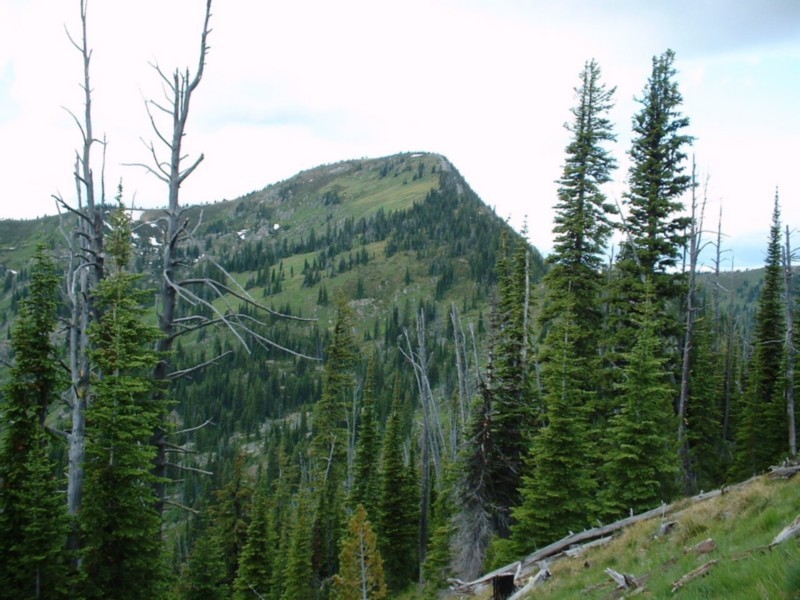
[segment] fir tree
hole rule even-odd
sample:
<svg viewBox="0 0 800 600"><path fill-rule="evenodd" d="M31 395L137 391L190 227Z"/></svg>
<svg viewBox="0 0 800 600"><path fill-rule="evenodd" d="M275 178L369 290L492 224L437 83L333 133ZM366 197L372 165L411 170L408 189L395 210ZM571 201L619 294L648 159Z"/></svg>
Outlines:
<svg viewBox="0 0 800 600"><path fill-rule="evenodd" d="M522 463L530 442L530 437L536 418L535 412L528 389L528 317L527 313L529 292L528 269L528 249L525 241L521 241L514 255L507 258L502 250L498 262L498 298L496 307L494 341L490 379L487 384L491 390L492 407L491 434L493 438L492 453L488 466L493 483L490 503L493 508L496 533L505 539L509 533L511 507L518 503L523 467Z"/></svg>
<svg viewBox="0 0 800 600"><path fill-rule="evenodd" d="M568 306L563 314L553 325L542 353L548 359L543 362L542 376L546 392L544 399L545 408L544 425L534 440L526 462L529 475L523 476L522 502L514 511L515 522L512 531L514 545L517 551L523 554L585 527L592 515L597 513L597 507L592 506L596 483L592 476L593 461L586 459L594 455L593 444L589 432L587 414L592 405L592 393L587 391L587 362L579 356L575 347L578 336L574 315Z"/></svg>
<svg viewBox="0 0 800 600"><path fill-rule="evenodd" d="M270 598L275 576L273 560L278 543L276 532L271 521L272 501L263 486L256 493L253 501L252 518L248 527L246 541L239 557L239 563L234 586L234 600L249 600L254 597Z"/></svg>
<svg viewBox="0 0 800 600"><path fill-rule="evenodd" d="M211 532L215 541L222 553L225 569L225 581L227 585L232 585L236 577L240 556L245 546L250 522L250 516L253 494L251 483L245 473L246 454L239 452L234 460L233 467L228 481L218 490L214 492L215 501L209 508L209 516L211 520Z"/></svg>
<svg viewBox="0 0 800 600"><path fill-rule="evenodd" d="M149 442L162 413L152 400L153 385L147 375L158 360L152 346L159 336L159 330L145 323L144 292L138 286L139 277L125 271L130 255L130 220L121 205L110 217L113 230L108 247L116 269L97 286L97 304L102 316L89 329L92 362L98 370L93 383L93 395L87 411L86 477L81 522L84 535L84 563L87 597L152 598L160 595L163 579L161 555L160 518L154 507L156 500L152 487L153 479L150 470L156 450Z"/></svg>
<svg viewBox="0 0 800 600"><path fill-rule="evenodd" d="M340 296L332 341L328 347L323 376L322 395L315 407L312 437L310 451L313 468L314 487L313 491L314 519L311 525L313 554L313 564L317 579L327 585L338 570L339 539L344 525L344 486L347 473L347 455L349 440L347 421L348 410L352 403L355 385L355 367L357 351L353 335L352 311Z"/></svg>
<svg viewBox="0 0 800 600"><path fill-rule="evenodd" d="M454 546L457 552L454 558L454 569L460 578L467 580L474 579L480 575L493 533L491 503L494 494L490 466L494 451L494 438L492 434L492 404L491 391L482 379L479 383L479 393L472 404L467 430L465 434L466 442L458 460L462 474L457 484L455 492L459 509L455 519Z"/></svg>
<svg viewBox="0 0 800 600"><path fill-rule="evenodd" d="M315 466L315 476L321 479L333 478L343 482L348 439L347 432L347 412L352 400L355 381L354 373L357 351L353 335L352 311L341 296L337 301L338 305L332 340L326 351L326 360L324 369L322 397L315 406L311 451Z"/></svg>
<svg viewBox="0 0 800 600"><path fill-rule="evenodd" d="M542 314L542 321L546 324L561 312L558 299L569 293L574 303L573 310L578 328L575 333L581 336L574 341L580 354L587 357L596 353L601 320L600 305L603 260L613 227L610 219L617 211L615 206L608 201L600 186L611 181L611 174L617 163L603 144L616 140L607 113L613 106L614 88L608 90L601 81L600 66L593 60L586 63L580 76L581 84L575 91L578 104L571 109L573 121L565 126L572 136L566 150L567 155L559 183L558 200L555 207L553 252L546 258L551 267L544 279L547 297Z"/></svg>
<svg viewBox="0 0 800 600"><path fill-rule="evenodd" d="M395 390L395 396L384 439L381 467L381 486L376 527L380 553L383 558L388 588L394 594L401 591L417 578L418 569L417 558L418 543L419 493L415 480L410 469L405 463L403 456L403 443L399 410L399 390Z"/></svg>
<svg viewBox="0 0 800 600"><path fill-rule="evenodd" d="M359 422L354 471L353 491L350 505L362 505L370 518L376 517L378 490L378 474L380 441L378 435L375 411L375 374L377 357L373 355L368 364L364 385L363 404Z"/></svg>
<svg viewBox="0 0 800 600"><path fill-rule="evenodd" d="M291 536L289 544L284 573L282 600L297 600L301 598L311 599L315 597L315 588L313 584L315 577L312 561L312 548L311 525L308 513L309 508L307 499L301 498L296 505Z"/></svg>
<svg viewBox="0 0 800 600"><path fill-rule="evenodd" d="M675 298L674 278L668 272L677 266L686 240L687 218L678 214L685 208L679 198L691 187L691 176L685 173L686 147L693 139L681 131L689 125L689 118L681 115L679 108L683 100L675 79L676 71L673 66L675 55L672 49L653 59L651 75L639 101L643 108L633 117L633 140L630 152L631 166L628 174L629 190L624 195L624 203L628 210L626 227L628 236L620 257L620 265L631 269L638 280L651 277L655 298Z"/></svg>
<svg viewBox="0 0 800 600"><path fill-rule="evenodd" d="M218 543L215 533L211 529L206 527L199 536L196 541L180 579L178 595L181 600L227 600L230 596L230 590L226 581L227 577L227 571L222 550Z"/></svg>
<svg viewBox="0 0 800 600"><path fill-rule="evenodd" d="M377 547L376 537L367 518L366 510L359 503L348 525L348 536L344 539L339 559L340 569L334 580L334 588L337 600L382 600L387 598L387 588L384 580L383 563Z"/></svg>
<svg viewBox="0 0 800 600"><path fill-rule="evenodd" d="M689 388L690 401L687 406L686 431L690 460L690 478L692 491L715 489L724 483L726 454L723 437L723 377L726 358L724 354L715 355L712 348L712 334L709 317L704 315L697 318L694 325L693 346L691 352L691 370L696 376L690 377Z"/></svg>
<svg viewBox="0 0 800 600"><path fill-rule="evenodd" d="M784 342L786 335L786 324L783 291L784 287L781 257L781 231L779 199L776 192L768 243L763 288L758 302L753 335L754 348L738 423L736 438L736 450L733 469L736 478L745 478L767 468L788 453L786 418L784 395Z"/></svg>
<svg viewBox="0 0 800 600"><path fill-rule="evenodd" d="M672 391L669 384L661 342L655 333L655 321L653 301L646 284L645 304L637 320L637 331L633 347L625 356L624 379L617 387L620 401L619 411L609 419L608 436L608 451L604 471L606 485L603 490L604 509L613 517L653 508L663 501L669 500L673 492L678 463L672 402Z"/></svg>
<svg viewBox="0 0 800 600"><path fill-rule="evenodd" d="M67 585L66 536L68 527L65 506L60 497L55 465L50 457L51 441L44 428L46 416L63 383L51 335L56 326L58 278L54 266L43 245L38 245L34 259L28 295L20 304L18 317L12 332L11 343L15 359L10 371L2 409L4 417L4 433L0 456L0 563L0 597L51 598L66 597Z"/></svg>

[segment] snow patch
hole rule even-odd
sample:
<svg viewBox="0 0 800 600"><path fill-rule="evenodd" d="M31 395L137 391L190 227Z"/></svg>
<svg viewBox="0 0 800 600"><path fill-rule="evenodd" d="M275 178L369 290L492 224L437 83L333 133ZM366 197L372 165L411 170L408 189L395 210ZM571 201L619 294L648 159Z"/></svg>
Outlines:
<svg viewBox="0 0 800 600"><path fill-rule="evenodd" d="M278 231L280 228L281 227L280 224L276 223L273 224L273 229L274 231Z"/></svg>

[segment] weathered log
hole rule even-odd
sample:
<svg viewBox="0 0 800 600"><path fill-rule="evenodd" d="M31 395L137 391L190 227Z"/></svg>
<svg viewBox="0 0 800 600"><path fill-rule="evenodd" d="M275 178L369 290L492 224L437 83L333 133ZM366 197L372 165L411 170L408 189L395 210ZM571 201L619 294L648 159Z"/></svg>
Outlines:
<svg viewBox="0 0 800 600"><path fill-rule="evenodd" d="M605 572L617 583L618 587L628 590L633 590L642 586L638 578L632 575L618 572L610 568L606 568Z"/></svg>
<svg viewBox="0 0 800 600"><path fill-rule="evenodd" d="M719 562L716 560L712 560L681 577L673 583L672 588L673 593L680 589L688 583L708 573L712 567Z"/></svg>
<svg viewBox="0 0 800 600"><path fill-rule="evenodd" d="M584 552L589 549L607 544L613 539L612 535L599 538L581 545L571 547L565 551L565 554L571 558L575 558L579 556Z"/></svg>
<svg viewBox="0 0 800 600"><path fill-rule="evenodd" d="M692 552L699 555L711 552L716 549L716 544L714 540L709 538L701 542L690 548L686 548L685 552L688 553Z"/></svg>
<svg viewBox="0 0 800 600"><path fill-rule="evenodd" d="M545 563L535 576L530 578L527 583L516 591L508 600L520 600L528 595L529 592L546 581L550 579L552 575L547 565Z"/></svg>
<svg viewBox="0 0 800 600"><path fill-rule="evenodd" d="M771 468L768 474L769 477L774 479L781 478L786 479L790 478L799 472L800 472L800 463L796 463L792 464L787 464Z"/></svg>
<svg viewBox="0 0 800 600"><path fill-rule="evenodd" d="M799 535L800 535L800 515L798 515L792 523L784 528L773 540L770 545L770 548L774 546Z"/></svg>

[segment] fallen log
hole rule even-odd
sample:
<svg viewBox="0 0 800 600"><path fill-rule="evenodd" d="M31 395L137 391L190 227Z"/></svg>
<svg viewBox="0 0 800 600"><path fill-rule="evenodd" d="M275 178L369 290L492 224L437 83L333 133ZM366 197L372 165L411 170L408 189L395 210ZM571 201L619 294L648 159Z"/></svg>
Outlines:
<svg viewBox="0 0 800 600"><path fill-rule="evenodd" d="M638 578L632 575L618 572L610 568L606 568L605 572L616 582L618 587L627 590L633 590L642 586Z"/></svg>
<svg viewBox="0 0 800 600"><path fill-rule="evenodd" d="M571 558L575 558L579 556L584 552L589 549L607 544L613 539L613 535L602 537L578 546L571 547L565 551L565 554Z"/></svg>
<svg viewBox="0 0 800 600"><path fill-rule="evenodd" d="M716 543L711 537L701 542L690 548L685 548L685 553L694 553L698 555L702 554L709 553L716 549Z"/></svg>
<svg viewBox="0 0 800 600"><path fill-rule="evenodd" d="M781 478L786 479L790 478L799 472L800 472L800 463L793 464L787 464L771 468L768 474L769 477L774 479Z"/></svg>
<svg viewBox="0 0 800 600"><path fill-rule="evenodd" d="M708 562L688 573L673 583L672 588L673 593L677 591L690 582L708 573L712 567L719 562L716 560L712 560Z"/></svg>
<svg viewBox="0 0 800 600"><path fill-rule="evenodd" d="M800 515L798 515L792 523L784 528L773 540L769 546L771 548L778 544L800 535Z"/></svg>
<svg viewBox="0 0 800 600"><path fill-rule="evenodd" d="M551 578L552 575L547 565L543 564L537 574L533 577L529 578L528 582L516 591L508 600L520 600L526 596L532 590Z"/></svg>

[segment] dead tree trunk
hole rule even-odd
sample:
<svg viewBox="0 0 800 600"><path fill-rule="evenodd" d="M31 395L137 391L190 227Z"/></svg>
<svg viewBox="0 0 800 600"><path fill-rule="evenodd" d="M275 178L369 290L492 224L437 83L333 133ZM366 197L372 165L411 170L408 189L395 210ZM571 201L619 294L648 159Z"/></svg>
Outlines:
<svg viewBox="0 0 800 600"><path fill-rule="evenodd" d="M693 487L694 475L689 444L686 431L689 396L689 385L695 314L696 276L697 264L701 246L703 220L706 198L705 194L698 213L698 204L696 196L696 173L694 161L692 167L692 193L689 242L689 279L686 300L686 319L679 404L678 409L678 441L684 480L684 491L688 494Z"/></svg>
<svg viewBox="0 0 800 600"><path fill-rule="evenodd" d="M90 76L90 64L91 52L88 47L86 2L80 2L81 20L81 37L78 42L68 34L70 42L81 53L83 72L84 109L82 119L70 112L82 135L82 149L77 153L74 170L78 206L73 206L60 196L55 197L59 208L74 216L77 222L70 235L65 232L62 219L62 231L68 238L70 253L66 284L66 290L71 312L69 324L69 363L71 375L70 401L72 422L69 435L67 508L70 515L75 515L81 510L83 489L85 444L85 412L90 395L90 373L88 327L97 317L94 305L94 290L104 276L104 190L101 177L101 191L98 199L92 164L92 148L96 140L93 133Z"/></svg>
<svg viewBox="0 0 800 600"><path fill-rule="evenodd" d="M431 484L430 468L432 462L435 472L437 485L441 485L443 478L441 454L444 446L444 436L440 418L440 411L434 400L428 376L428 368L430 360L427 354L424 310L420 309L417 319L417 346L414 350L407 330L403 331L409 352L399 349L413 367L423 411L423 430L421 436L421 489L419 558L420 564L425 561L428 535L428 518L430 510Z"/></svg>

